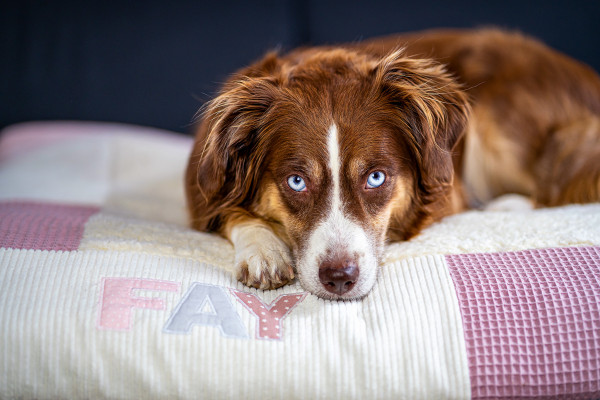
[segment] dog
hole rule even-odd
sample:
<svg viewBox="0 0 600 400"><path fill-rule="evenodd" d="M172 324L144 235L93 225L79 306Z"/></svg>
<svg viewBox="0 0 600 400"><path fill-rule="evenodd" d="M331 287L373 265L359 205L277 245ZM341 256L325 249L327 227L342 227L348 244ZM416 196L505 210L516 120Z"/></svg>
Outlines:
<svg viewBox="0 0 600 400"><path fill-rule="evenodd" d="M374 286L386 241L406 241L434 222L507 193L526 194L537 207L600 201L600 78L592 69L521 34L493 29L474 30L440 30L393 36L337 46L299 48L284 55L272 53L234 74L214 99L204 107L186 174L187 198L193 229L217 232L232 241L236 258L231 271L243 284L262 289L278 288L297 277L305 289L325 299L356 299L365 296Z"/></svg>

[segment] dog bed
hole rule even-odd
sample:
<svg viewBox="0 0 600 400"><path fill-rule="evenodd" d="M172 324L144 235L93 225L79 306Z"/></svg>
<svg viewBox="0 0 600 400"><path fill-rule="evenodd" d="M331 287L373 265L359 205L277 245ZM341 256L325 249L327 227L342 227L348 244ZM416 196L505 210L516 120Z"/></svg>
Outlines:
<svg viewBox="0 0 600 400"><path fill-rule="evenodd" d="M389 245L378 281L369 296L357 301L326 301L305 292L297 282L270 292L244 287L219 267L233 263L233 247L221 237L187 228L182 177L192 139L153 129L114 124L53 122L22 124L5 129L0 139L0 398L300 398L304 399L431 398L600 398L600 203L532 210L523 198L505 198L485 210L471 211L440 221L409 242Z"/></svg>

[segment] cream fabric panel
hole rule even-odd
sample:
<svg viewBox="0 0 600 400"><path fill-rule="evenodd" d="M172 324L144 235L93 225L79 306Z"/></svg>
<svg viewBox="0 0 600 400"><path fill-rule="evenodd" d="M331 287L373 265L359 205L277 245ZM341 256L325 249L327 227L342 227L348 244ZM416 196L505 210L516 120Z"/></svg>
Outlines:
<svg viewBox="0 0 600 400"><path fill-rule="evenodd" d="M426 257L407 260L386 266L373 292L362 301L330 302L305 293L298 284L273 291L258 291L241 286L218 268L181 258L163 257L133 252L96 250L65 252L1 249L0 255L0 349L0 397L49 398L302 398L360 399L369 398L468 398L470 390L460 315L454 290L443 257ZM167 324L193 287L214 288L208 303L198 307L197 312L205 317L214 316L219 302L224 297L243 328L244 337L225 336L219 323L192 322L189 333L167 332ZM303 296L281 321L281 340L259 338L259 319L230 289L251 295L268 307L286 296ZM123 305L132 297L142 302L130 308L130 329L115 328L114 321L103 327L99 313L111 302ZM116 282L161 283L157 290L135 289L120 297L104 291L106 280ZM149 300L158 298L161 305Z"/></svg>

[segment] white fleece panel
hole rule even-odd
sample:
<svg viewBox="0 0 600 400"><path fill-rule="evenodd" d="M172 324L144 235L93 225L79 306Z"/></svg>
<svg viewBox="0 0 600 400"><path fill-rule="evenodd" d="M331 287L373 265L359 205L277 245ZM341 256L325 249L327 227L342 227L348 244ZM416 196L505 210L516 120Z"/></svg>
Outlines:
<svg viewBox="0 0 600 400"><path fill-rule="evenodd" d="M459 254L464 253L516 251L549 247L589 246L600 243L600 203L537 209L527 209L525 199L520 196L513 195L501 197L490 205L489 210L474 210L451 216L429 227L416 237L407 242L393 243L386 248L385 263L425 255Z"/></svg>

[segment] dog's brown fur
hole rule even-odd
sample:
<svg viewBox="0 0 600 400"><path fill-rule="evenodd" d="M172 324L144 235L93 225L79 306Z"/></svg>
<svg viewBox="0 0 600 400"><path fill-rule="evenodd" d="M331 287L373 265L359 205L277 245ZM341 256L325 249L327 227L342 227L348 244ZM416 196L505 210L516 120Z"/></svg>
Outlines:
<svg viewBox="0 0 600 400"><path fill-rule="evenodd" d="M530 196L539 206L549 206L596 201L600 200L600 147L600 79L592 69L555 51L536 41L518 34L508 34L494 29L476 32L446 31L424 35L416 34L370 42L364 45L373 54L385 54L385 49L402 43L406 44L406 55L414 57L431 57L445 64L449 72L455 76L469 95L473 110L469 131L479 139L482 152L493 158L486 172L491 187L483 201L508 192L515 192ZM507 170L515 173L507 177Z"/></svg>
<svg viewBox="0 0 600 400"><path fill-rule="evenodd" d="M600 79L592 69L522 35L494 30L465 31L447 30L388 37L343 46L299 49L283 56L272 53L260 61L236 73L204 111L186 176L187 199L194 229L216 231L230 238L232 228L243 223L256 223L269 228L297 255L305 249L306 235L326 205L319 192L327 186L329 176L321 161L327 157L322 146L330 122L324 115L331 116L344 132L344 158L349 160L344 189L349 215L377 240L407 240L438 219L507 192L528 195L539 206L600 201ZM277 287L294 277L291 268L253 276L243 264L237 277L255 287ZM390 180L377 191L365 191L351 182L362 182L375 156L385 160ZM285 191L279 177L300 171L311 178L311 196ZM365 158L365 148L374 154Z"/></svg>

